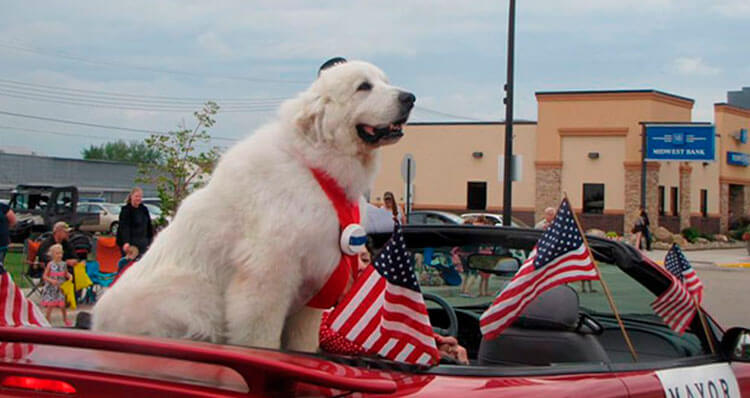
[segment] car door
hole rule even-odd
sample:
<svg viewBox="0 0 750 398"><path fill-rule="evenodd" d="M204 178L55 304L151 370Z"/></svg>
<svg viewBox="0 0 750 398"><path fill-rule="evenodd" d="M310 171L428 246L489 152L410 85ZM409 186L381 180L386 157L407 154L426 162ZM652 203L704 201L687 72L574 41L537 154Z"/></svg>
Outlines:
<svg viewBox="0 0 750 398"><path fill-rule="evenodd" d="M599 261L598 266L602 277L608 286L636 355L635 361L609 306L604 302L602 289L594 283L594 292L583 293L584 285L579 282L581 306L604 327L598 339L610 357L612 371L616 373L628 390L631 397L647 398L652 397L682 398L689 397L739 397L740 386L744 384L748 388L750 371L742 366L736 366L726 361L718 351L721 332L710 316L701 317L696 314L690 318L687 328L679 333L667 326L659 315L652 309L652 303L669 288L670 282L661 269L644 261L624 262L618 267L605 261ZM705 319L706 327L701 323ZM714 346L708 343L710 338Z"/></svg>
<svg viewBox="0 0 750 398"><path fill-rule="evenodd" d="M80 229L84 231L94 231L99 229L100 217L99 212L100 208L96 205L88 204L79 204L77 213L80 224Z"/></svg>

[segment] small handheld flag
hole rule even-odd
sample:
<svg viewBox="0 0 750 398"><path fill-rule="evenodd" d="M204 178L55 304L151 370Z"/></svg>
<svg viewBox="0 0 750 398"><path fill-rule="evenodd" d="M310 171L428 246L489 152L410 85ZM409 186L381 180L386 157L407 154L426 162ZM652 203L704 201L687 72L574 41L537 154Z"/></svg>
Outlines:
<svg viewBox="0 0 750 398"><path fill-rule="evenodd" d="M687 289L695 298L698 303L702 303L703 291L703 285L695 271L690 264L678 244L673 244L666 256L664 262L665 268L685 285Z"/></svg>
<svg viewBox="0 0 750 398"><path fill-rule="evenodd" d="M670 328L679 334L683 334L695 315L697 307L702 299L702 283L677 244L673 244L665 258L665 264L670 280L670 287L650 305Z"/></svg>
<svg viewBox="0 0 750 398"><path fill-rule="evenodd" d="M367 353L380 355L391 360L423 365L434 364L439 361L439 355L423 298L415 274L411 255L406 246L400 225L396 222L393 234L381 251L375 258L373 264L367 267L359 277L350 291L325 321L329 328L362 348Z"/></svg>
<svg viewBox="0 0 750 398"><path fill-rule="evenodd" d="M547 228L529 257L506 287L480 318L480 328L485 339L493 339L514 322L531 302L543 292L561 284L581 280L595 280L599 277L589 250L584 240L583 234L576 221L568 199L564 198L553 221Z"/></svg>

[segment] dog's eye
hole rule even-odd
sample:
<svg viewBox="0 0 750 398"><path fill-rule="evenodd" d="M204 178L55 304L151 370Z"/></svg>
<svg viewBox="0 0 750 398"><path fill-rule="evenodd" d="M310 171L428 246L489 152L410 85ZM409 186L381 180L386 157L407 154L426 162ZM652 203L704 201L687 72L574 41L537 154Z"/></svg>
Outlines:
<svg viewBox="0 0 750 398"><path fill-rule="evenodd" d="M372 84L366 81L365 81L358 86L357 91L368 91L372 89Z"/></svg>

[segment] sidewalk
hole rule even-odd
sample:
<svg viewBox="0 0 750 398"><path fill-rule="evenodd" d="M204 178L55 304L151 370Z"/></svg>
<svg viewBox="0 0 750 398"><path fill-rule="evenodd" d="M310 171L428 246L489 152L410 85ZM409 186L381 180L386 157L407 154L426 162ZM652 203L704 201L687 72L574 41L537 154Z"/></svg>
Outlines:
<svg viewBox="0 0 750 398"><path fill-rule="evenodd" d="M685 256L695 268L703 267L740 268L746 268L750 269L750 256L745 248L739 249L724 249L704 250L684 251ZM646 256L658 263L662 264L667 252L666 250L653 250L651 251L642 251Z"/></svg>
<svg viewBox="0 0 750 398"><path fill-rule="evenodd" d="M83 311L88 312L92 311L93 306L88 304L78 304L77 308L73 310L69 308L67 310L67 316L69 320L73 323L75 323L76 317L79 312ZM61 327L65 326L60 313L58 309L53 309L51 317L50 324L55 327ZM30 288L21 288L24 295L36 304L43 313L47 310L39 304L41 298L40 294L36 293L29 298Z"/></svg>

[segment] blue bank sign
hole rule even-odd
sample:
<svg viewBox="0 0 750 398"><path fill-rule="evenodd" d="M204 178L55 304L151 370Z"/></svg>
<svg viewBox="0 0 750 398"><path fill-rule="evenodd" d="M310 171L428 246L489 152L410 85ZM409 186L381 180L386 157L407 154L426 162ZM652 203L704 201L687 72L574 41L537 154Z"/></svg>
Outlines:
<svg viewBox="0 0 750 398"><path fill-rule="evenodd" d="M645 125L646 145L645 160L650 161L699 161L706 162L715 160L715 131L713 125Z"/></svg>
<svg viewBox="0 0 750 398"><path fill-rule="evenodd" d="M731 165L742 166L746 167L750 166L750 154L746 153L738 152L727 151L727 164Z"/></svg>

